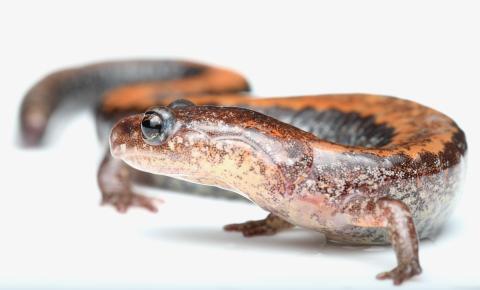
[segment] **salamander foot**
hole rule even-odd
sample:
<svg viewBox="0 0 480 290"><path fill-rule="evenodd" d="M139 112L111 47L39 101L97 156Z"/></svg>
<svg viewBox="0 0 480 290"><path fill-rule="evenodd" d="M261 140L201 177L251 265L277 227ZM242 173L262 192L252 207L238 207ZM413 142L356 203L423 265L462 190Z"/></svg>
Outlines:
<svg viewBox="0 0 480 290"><path fill-rule="evenodd" d="M231 224L224 226L224 231L236 231L241 232L245 237L249 237L263 235L272 235L276 233L281 230L291 228L294 226L286 221L270 213L265 219L261 220L253 221L249 221L242 223L235 224Z"/></svg>
<svg viewBox="0 0 480 290"><path fill-rule="evenodd" d="M163 202L161 199L158 199L144 196L139 194L133 193L124 193L120 194L103 194L102 199L101 205L111 205L116 208L117 211L121 213L125 213L129 208L134 207L139 207L144 208L154 213L158 211L156 204Z"/></svg>
<svg viewBox="0 0 480 290"><path fill-rule="evenodd" d="M161 199L157 199L138 194L133 191L130 168L125 163L120 160L112 158L108 150L98 170L98 182L102 195L102 205L112 205L121 213L125 213L130 207L139 207L144 208L152 212L157 212L158 210L156 204L163 201Z"/></svg>
<svg viewBox="0 0 480 290"><path fill-rule="evenodd" d="M390 271L381 273L376 276L380 280L388 279L392 279L395 285L399 285L405 280L410 278L423 272L420 266L418 260L413 260L408 263L403 263L399 265Z"/></svg>

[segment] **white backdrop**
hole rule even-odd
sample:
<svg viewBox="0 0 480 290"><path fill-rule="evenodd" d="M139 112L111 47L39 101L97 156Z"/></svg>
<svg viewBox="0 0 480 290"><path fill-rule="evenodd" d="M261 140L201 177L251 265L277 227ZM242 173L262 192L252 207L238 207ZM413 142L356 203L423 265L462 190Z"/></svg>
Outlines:
<svg viewBox="0 0 480 290"><path fill-rule="evenodd" d="M264 217L264 211L249 205L156 191L167 201L156 215L134 210L122 216L108 208L99 207L99 193L96 187L95 173L102 151L95 138L94 125L88 113L66 124L55 136L57 140L48 149L24 151L15 147L17 112L22 95L39 78L58 68L100 60L139 57L179 57L203 61L235 69L248 77L256 94L264 96L313 94L339 92L365 92L392 95L414 100L439 110L454 118L466 132L469 145L469 168L463 196L446 229L437 240L421 242L420 253L424 274L404 284L402 288L480 286L478 273L480 202L477 182L480 161L479 154L478 106L480 65L480 6L473 1L289 1L130 1L81 1L74 3L63 1L17 1L0 5L1 148L0 231L0 288L152 288L163 287L240 288L249 287L293 288L345 287L390 288L391 282L374 280L374 275L395 265L394 253L389 247L349 248L324 245L320 234L299 230L273 236L249 239L220 230L223 224Z"/></svg>

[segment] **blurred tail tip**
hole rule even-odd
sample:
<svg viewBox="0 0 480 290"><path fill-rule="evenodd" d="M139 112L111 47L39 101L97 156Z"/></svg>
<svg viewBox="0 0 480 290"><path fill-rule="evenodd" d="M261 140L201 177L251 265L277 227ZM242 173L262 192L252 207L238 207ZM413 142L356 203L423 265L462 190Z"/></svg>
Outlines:
<svg viewBox="0 0 480 290"><path fill-rule="evenodd" d="M41 146L43 138L43 134L44 130L40 128L36 127L24 127L22 130L21 135L20 146L26 148L38 147Z"/></svg>
<svg viewBox="0 0 480 290"><path fill-rule="evenodd" d="M48 119L44 113L39 108L35 107L34 109L25 109L21 111L20 118L20 138L19 142L22 147L36 147L40 146L43 140L44 133L47 126Z"/></svg>

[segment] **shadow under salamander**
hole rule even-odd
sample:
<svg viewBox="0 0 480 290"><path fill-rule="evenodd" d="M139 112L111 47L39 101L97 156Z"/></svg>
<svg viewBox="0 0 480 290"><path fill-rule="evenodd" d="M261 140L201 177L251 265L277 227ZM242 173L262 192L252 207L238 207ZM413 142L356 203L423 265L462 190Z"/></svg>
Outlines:
<svg viewBox="0 0 480 290"><path fill-rule="evenodd" d="M295 228L291 230L284 231L272 236L261 236L246 238L240 233L236 232L226 232L219 228L202 227L191 228L187 227L177 228L167 228L154 229L144 232L146 236L156 239L168 240L177 243L192 243L224 248L236 248L249 251L275 252L290 253L293 255L312 256L310 255L330 256L338 258L365 260L376 265L381 268L388 264L394 264L394 253L390 245L354 246L336 244L328 242L323 234L316 232L299 228ZM438 242L447 236L455 235L459 232L459 227L456 221L451 220L443 228L436 238L423 240L421 246L430 246ZM391 251L391 257L388 255L379 255L373 253L386 253Z"/></svg>

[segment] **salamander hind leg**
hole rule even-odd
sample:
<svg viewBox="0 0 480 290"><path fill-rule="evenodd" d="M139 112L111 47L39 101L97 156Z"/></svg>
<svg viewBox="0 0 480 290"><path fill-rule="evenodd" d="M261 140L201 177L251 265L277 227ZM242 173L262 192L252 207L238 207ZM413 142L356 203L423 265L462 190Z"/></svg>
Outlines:
<svg viewBox="0 0 480 290"><path fill-rule="evenodd" d="M392 279L395 285L401 284L403 281L421 273L422 271L419 263L418 244L418 239L417 234L411 213L406 205L400 201L388 199L383 199L379 201L378 205L387 221L387 225L389 232L390 241L395 251L398 265L390 271L381 273L377 275L377 279Z"/></svg>
<svg viewBox="0 0 480 290"><path fill-rule="evenodd" d="M409 209L403 202L387 198L383 198L376 201L371 202L374 206L367 210L361 210L356 213L359 217L357 226L370 227L384 227L388 229L389 237L390 242L396 254L397 262L397 266L390 271L384 272L377 275L377 279L392 279L395 285L399 285L404 281L422 272L419 262L418 245L418 238L413 219Z"/></svg>
<svg viewBox="0 0 480 290"><path fill-rule="evenodd" d="M249 221L242 223L225 225L224 230L229 231L236 231L241 232L245 237L249 237L263 235L272 235L282 230L288 229L294 227L292 224L270 213L265 219L253 221Z"/></svg>
<svg viewBox="0 0 480 290"><path fill-rule="evenodd" d="M112 205L118 212L125 213L130 207L139 207L144 208L151 212L157 212L157 208L156 203L162 202L160 199L156 199L139 194L133 191L130 171L131 169L122 161L117 159L113 159L108 152L102 162L98 171L98 182L102 195L102 205Z"/></svg>

